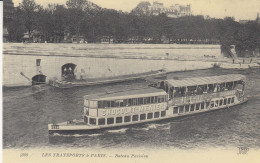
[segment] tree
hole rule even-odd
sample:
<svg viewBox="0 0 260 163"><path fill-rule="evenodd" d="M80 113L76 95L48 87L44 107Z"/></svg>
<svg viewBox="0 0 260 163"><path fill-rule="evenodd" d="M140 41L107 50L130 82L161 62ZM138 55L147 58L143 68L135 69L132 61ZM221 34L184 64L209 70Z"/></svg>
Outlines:
<svg viewBox="0 0 260 163"><path fill-rule="evenodd" d="M66 4L68 8L69 16L68 14L69 29L70 33L76 35L77 42L79 42L79 36L82 34L81 29L83 22L84 21L86 16L87 16L85 10L87 10L89 7L88 1L86 0L68 0L66 3Z"/></svg>
<svg viewBox="0 0 260 163"><path fill-rule="evenodd" d="M12 21L9 22L7 26L8 26L8 30L9 36L8 34L9 39L8 40L12 42L21 42L22 40L22 36L23 38L24 33L26 30L23 25L23 17L21 17L22 13L20 9L18 7L15 11L14 9L13 17Z"/></svg>
<svg viewBox="0 0 260 163"><path fill-rule="evenodd" d="M66 3L67 7L70 9L75 9L84 10L84 8L87 4L87 0L68 0Z"/></svg>
<svg viewBox="0 0 260 163"><path fill-rule="evenodd" d="M240 56L253 55L253 50L254 52L257 47L258 27L256 22L249 22L249 23L242 25L235 34L234 38L235 38L234 44L236 45L235 47L236 53Z"/></svg>
<svg viewBox="0 0 260 163"><path fill-rule="evenodd" d="M240 24L237 22L235 22L233 18L227 17L226 16L219 26L220 36L221 51L225 56L234 57L232 53L231 52L231 45L234 45L235 41L235 34L237 33L239 28L240 28Z"/></svg>
<svg viewBox="0 0 260 163"><path fill-rule="evenodd" d="M35 29L36 25L36 20L37 22L36 18L37 19L35 15L36 15L35 13L41 9L41 6L37 4L36 4L34 0L23 0L22 3L19 4L19 8L21 9L22 13L23 21L24 21L23 23L27 30L28 31L29 39L31 39L31 32Z"/></svg>
<svg viewBox="0 0 260 163"><path fill-rule="evenodd" d="M142 1L144 2L140 2L136 7L137 8L135 8L130 12L133 14L139 16L147 16L151 14L150 9L149 11L149 6L151 6L150 2L146 1Z"/></svg>

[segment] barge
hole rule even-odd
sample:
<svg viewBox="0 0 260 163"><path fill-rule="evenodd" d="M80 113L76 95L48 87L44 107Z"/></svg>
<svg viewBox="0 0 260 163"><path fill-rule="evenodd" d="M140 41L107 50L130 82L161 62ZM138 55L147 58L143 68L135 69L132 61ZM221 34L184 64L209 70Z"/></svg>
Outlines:
<svg viewBox="0 0 260 163"><path fill-rule="evenodd" d="M102 78L86 79L69 81L63 80L62 81L56 80L57 81L50 80L49 83L52 86L59 88L68 88L86 86L96 85L105 84L116 83L120 82L133 80L140 79L152 78L159 77L165 77L167 73L165 70L161 69L162 70L157 70L149 72L135 74L119 76L116 77Z"/></svg>
<svg viewBox="0 0 260 163"><path fill-rule="evenodd" d="M247 102L247 99L244 92L245 91L246 77L239 74L230 74L228 75L206 77L201 77L189 78L178 80L172 79L160 81L153 83L151 87L146 88L99 95L88 95L84 96L84 111L81 119L54 124L48 124L49 133L62 132L86 132L94 133L106 128L118 128L126 126L172 119L173 118L201 113L227 108Z"/></svg>

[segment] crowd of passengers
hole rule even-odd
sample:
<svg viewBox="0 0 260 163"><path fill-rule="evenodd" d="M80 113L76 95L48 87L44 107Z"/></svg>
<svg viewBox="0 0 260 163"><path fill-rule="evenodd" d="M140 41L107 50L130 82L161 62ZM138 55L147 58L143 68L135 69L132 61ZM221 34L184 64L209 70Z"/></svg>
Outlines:
<svg viewBox="0 0 260 163"><path fill-rule="evenodd" d="M234 90L239 84L243 84L243 82L241 81L237 81L235 82L229 82L225 84L226 83L216 84L212 84L195 86L181 87L175 87L177 88L171 87L169 90L167 84L164 88L164 89L168 94L169 92L169 98L176 97L182 97L187 96L200 95L208 93L213 93L220 92L228 90Z"/></svg>

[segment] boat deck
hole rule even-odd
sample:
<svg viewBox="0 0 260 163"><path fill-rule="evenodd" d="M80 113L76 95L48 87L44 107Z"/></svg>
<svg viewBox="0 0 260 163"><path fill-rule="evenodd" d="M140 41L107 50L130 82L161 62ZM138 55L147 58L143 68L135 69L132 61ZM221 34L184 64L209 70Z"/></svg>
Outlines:
<svg viewBox="0 0 260 163"><path fill-rule="evenodd" d="M68 81L60 81L56 80L56 81L51 80L50 79L49 84L55 87L62 88L69 88L82 86L97 85L102 84L106 84L120 82L139 79L144 79L150 77L164 77L167 73L166 71L162 70L155 70L157 71L153 71L141 73L136 74L124 75L112 77L93 78L87 79L78 80Z"/></svg>

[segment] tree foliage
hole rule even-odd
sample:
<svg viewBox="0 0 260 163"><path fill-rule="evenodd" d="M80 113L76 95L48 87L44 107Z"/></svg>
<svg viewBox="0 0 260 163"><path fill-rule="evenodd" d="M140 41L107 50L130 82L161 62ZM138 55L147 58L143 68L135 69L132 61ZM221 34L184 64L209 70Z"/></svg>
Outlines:
<svg viewBox="0 0 260 163"><path fill-rule="evenodd" d="M35 29L37 22L37 12L43 8L39 5L33 0L24 0L19 4L19 8L22 12L22 14L21 15L24 20L23 22L26 29L27 29L29 36L30 39L31 37L31 32Z"/></svg>
<svg viewBox="0 0 260 163"><path fill-rule="evenodd" d="M149 9L149 6L151 6L150 2L146 1L143 1L139 3L131 12L131 14L133 14L139 16L149 16L151 13Z"/></svg>
<svg viewBox="0 0 260 163"><path fill-rule="evenodd" d="M232 18L228 17L223 19L206 19L202 16L188 16L176 18L170 18L163 14L156 16L150 14L148 9L150 2L141 2L129 14L111 9L103 9L85 0L68 0L66 6L54 4L50 4L44 9L33 0L23 0L14 14L14 18L9 29L12 31L11 40L16 41L20 41L22 36L22 32L27 31L30 35L33 30L37 30L43 41L54 42L62 42L67 34L79 36L84 36L90 42L98 42L104 36L108 36L114 38L119 42L132 42L155 43L162 43L162 38L166 38L170 43L204 43L219 42L223 53L229 54L231 45L236 45L236 51L238 55L242 56L248 51L254 51L257 47L257 40L259 40L259 24L252 22L245 24L241 24L237 22Z"/></svg>

